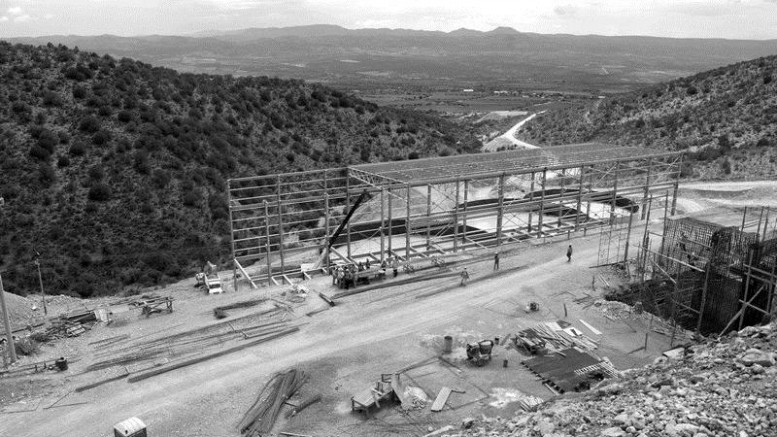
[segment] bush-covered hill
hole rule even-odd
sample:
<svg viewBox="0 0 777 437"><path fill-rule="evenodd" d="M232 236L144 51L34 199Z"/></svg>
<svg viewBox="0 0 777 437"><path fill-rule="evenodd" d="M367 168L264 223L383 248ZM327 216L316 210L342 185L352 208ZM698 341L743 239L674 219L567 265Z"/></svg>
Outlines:
<svg viewBox="0 0 777 437"><path fill-rule="evenodd" d="M625 145L644 145L657 148L689 150L687 165L684 169L684 175L706 178L728 177L745 178L773 178L777 176L777 56L771 56L724 67L619 96L604 99L588 107L545 113L529 123L521 134L524 139L544 145L596 140Z"/></svg>
<svg viewBox="0 0 777 437"><path fill-rule="evenodd" d="M37 289L37 271L32 261L38 251L47 293L75 292L83 296L113 292L131 284L151 285L189 274L206 260L224 259L229 247L226 178L342 165L355 162L389 160L479 151L481 143L457 126L428 115L385 109L320 85L264 77L246 78L185 74L127 59L118 59L52 45L37 47L0 42L0 192L5 204L0 207L0 270L7 290L22 294Z"/></svg>

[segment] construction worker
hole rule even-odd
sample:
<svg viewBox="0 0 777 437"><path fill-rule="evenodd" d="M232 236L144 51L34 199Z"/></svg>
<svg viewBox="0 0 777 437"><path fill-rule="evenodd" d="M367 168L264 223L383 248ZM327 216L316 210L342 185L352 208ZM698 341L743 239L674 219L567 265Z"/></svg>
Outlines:
<svg viewBox="0 0 777 437"><path fill-rule="evenodd" d="M566 254L567 258L568 258L568 262L571 262L571 258L573 253L573 249L571 243L568 247Z"/></svg>
<svg viewBox="0 0 777 437"><path fill-rule="evenodd" d="M395 277L396 278L398 274L398 258L396 257L395 256L392 260L393 277Z"/></svg>
<svg viewBox="0 0 777 437"><path fill-rule="evenodd" d="M493 270L495 271L499 270L499 259L500 255L499 252L496 252L494 256L494 265Z"/></svg>
<svg viewBox="0 0 777 437"><path fill-rule="evenodd" d="M470 278L470 276L468 272L466 267L465 267L460 274L461 278L461 281L460 285L462 286L466 285L466 284Z"/></svg>

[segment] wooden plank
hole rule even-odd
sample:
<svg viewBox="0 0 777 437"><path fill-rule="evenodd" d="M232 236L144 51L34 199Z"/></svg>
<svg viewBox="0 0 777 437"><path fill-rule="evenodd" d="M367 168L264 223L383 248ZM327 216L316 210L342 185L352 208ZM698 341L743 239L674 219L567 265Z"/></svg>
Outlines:
<svg viewBox="0 0 777 437"><path fill-rule="evenodd" d="M441 412L447 402L448 398L450 395L452 390L448 387L442 387L431 407L431 412Z"/></svg>
<svg viewBox="0 0 777 437"><path fill-rule="evenodd" d="M288 284L289 285L294 285L294 284L287 275L283 274L282 277Z"/></svg>
<svg viewBox="0 0 777 437"><path fill-rule="evenodd" d="M331 253L333 253L347 264L352 264L354 260L351 260L345 256L333 247L329 249Z"/></svg>
<svg viewBox="0 0 777 437"><path fill-rule="evenodd" d="M276 286L279 285L278 281L273 277L271 276L270 278L271 280Z"/></svg>
<svg viewBox="0 0 777 437"><path fill-rule="evenodd" d="M250 282L250 284L253 289L257 289L258 287L257 286L242 266L237 259L233 259L234 263L242 273L246 279Z"/></svg>
<svg viewBox="0 0 777 437"><path fill-rule="evenodd" d="M405 404L406 400L404 393L404 388L401 384L399 378L399 374L396 373L392 375L391 382L391 386L398 399L399 399L401 404Z"/></svg>
<svg viewBox="0 0 777 437"><path fill-rule="evenodd" d="M319 297L332 307L336 306L335 305L335 302L327 296L320 292L318 292Z"/></svg>
<svg viewBox="0 0 777 437"><path fill-rule="evenodd" d="M579 319L580 322L587 328L596 335L602 335L602 332L598 330L582 319Z"/></svg>

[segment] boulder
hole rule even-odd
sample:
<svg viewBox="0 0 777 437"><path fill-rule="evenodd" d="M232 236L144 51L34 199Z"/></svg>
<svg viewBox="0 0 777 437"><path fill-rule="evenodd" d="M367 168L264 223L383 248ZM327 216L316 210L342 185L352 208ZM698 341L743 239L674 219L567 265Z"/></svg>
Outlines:
<svg viewBox="0 0 777 437"><path fill-rule="evenodd" d="M600 435L602 437L622 437L626 436L626 432L621 429L622 428L616 427L611 427L602 431Z"/></svg>
<svg viewBox="0 0 777 437"><path fill-rule="evenodd" d="M555 424L549 420L544 418L539 421L537 426L541 435L545 437L553 433L555 429Z"/></svg>
<svg viewBox="0 0 777 437"><path fill-rule="evenodd" d="M770 367L774 365L774 358L773 354L763 351L759 349L751 348L746 351L739 357L739 361L746 366L750 366L754 364L757 364L763 367Z"/></svg>

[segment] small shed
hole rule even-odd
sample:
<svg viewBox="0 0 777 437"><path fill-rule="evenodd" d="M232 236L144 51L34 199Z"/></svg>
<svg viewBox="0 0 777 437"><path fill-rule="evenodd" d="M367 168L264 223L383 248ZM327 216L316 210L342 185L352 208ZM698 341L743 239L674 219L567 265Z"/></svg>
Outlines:
<svg viewBox="0 0 777 437"><path fill-rule="evenodd" d="M136 417L131 417L114 425L114 437L147 437L146 426L142 420Z"/></svg>

